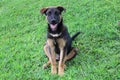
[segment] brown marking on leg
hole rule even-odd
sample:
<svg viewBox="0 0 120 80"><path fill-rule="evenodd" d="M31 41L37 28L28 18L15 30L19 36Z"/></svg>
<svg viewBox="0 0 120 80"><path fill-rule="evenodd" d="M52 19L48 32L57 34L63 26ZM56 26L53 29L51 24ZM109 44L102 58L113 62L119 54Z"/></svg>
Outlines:
<svg viewBox="0 0 120 80"><path fill-rule="evenodd" d="M72 49L68 55L66 56L65 61L72 59L77 53L77 49L76 48L72 48Z"/></svg>
<svg viewBox="0 0 120 80"><path fill-rule="evenodd" d="M49 60L47 63L43 65L43 69L46 69L50 64L50 55L48 43L46 43L44 47L44 51Z"/></svg>
<svg viewBox="0 0 120 80"><path fill-rule="evenodd" d="M56 74L57 73L56 62L55 47L53 43L55 42L51 39L48 39L47 42L49 46L50 50L50 59L51 65L52 69L51 67L51 72L52 74Z"/></svg>
<svg viewBox="0 0 120 80"><path fill-rule="evenodd" d="M50 52L48 43L46 43L44 47L44 51L47 57L50 58Z"/></svg>
<svg viewBox="0 0 120 80"><path fill-rule="evenodd" d="M58 69L58 74L62 76L64 73L64 69L65 65L64 67L65 63L65 59L64 61L66 54L64 50L65 45L66 41L65 40L61 38L61 39L56 40L58 41L58 43L60 50L60 59Z"/></svg>

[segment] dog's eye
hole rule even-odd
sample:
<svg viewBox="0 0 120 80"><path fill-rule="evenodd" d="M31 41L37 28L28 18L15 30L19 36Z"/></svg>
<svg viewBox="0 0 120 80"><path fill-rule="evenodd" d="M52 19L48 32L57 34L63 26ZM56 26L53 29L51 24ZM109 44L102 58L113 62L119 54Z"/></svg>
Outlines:
<svg viewBox="0 0 120 80"><path fill-rule="evenodd" d="M56 10L55 15L59 15L59 14Z"/></svg>
<svg viewBox="0 0 120 80"><path fill-rule="evenodd" d="M48 15L51 15L51 11L50 12L49 10Z"/></svg>

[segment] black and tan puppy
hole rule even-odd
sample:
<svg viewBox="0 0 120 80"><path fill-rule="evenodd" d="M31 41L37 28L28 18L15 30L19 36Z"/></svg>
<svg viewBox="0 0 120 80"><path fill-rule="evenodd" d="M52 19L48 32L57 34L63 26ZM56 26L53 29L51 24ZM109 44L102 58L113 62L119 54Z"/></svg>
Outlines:
<svg viewBox="0 0 120 80"><path fill-rule="evenodd" d="M44 47L44 50L46 55L49 59L49 61L45 64L42 66L45 68L49 65L51 64L52 68L51 67L51 72L52 74L56 74L57 72L56 61L59 61L58 68L58 73L59 75L63 75L64 73L65 61L69 60L75 56L77 51L75 48L71 47L72 42L74 39L80 32L76 33L73 37L70 37L70 36L67 29L63 23L63 19L61 15L64 10L65 12L65 8L64 8L60 6L56 6L58 7L54 7L42 8L40 12L41 12L41 13L46 15L46 17L48 24L47 40L47 41Z"/></svg>

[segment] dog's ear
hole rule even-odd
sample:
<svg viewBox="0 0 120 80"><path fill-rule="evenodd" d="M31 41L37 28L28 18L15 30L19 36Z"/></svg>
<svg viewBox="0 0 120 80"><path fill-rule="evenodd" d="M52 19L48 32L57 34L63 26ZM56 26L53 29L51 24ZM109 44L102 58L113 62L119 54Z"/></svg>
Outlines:
<svg viewBox="0 0 120 80"><path fill-rule="evenodd" d="M42 8L40 11L41 14L46 14L46 11L49 9L47 8Z"/></svg>
<svg viewBox="0 0 120 80"><path fill-rule="evenodd" d="M61 12L66 11L66 9L65 8L61 6L57 6L57 9Z"/></svg>

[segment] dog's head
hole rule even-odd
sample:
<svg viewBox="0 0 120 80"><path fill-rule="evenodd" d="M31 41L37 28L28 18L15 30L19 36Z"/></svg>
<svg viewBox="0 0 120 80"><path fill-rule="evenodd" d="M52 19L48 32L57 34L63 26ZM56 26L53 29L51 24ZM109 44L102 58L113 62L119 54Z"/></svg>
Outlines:
<svg viewBox="0 0 120 80"><path fill-rule="evenodd" d="M48 23L50 26L50 27L53 31L56 30L56 29L58 25L61 21L62 18L61 15L64 10L65 12L65 8L61 6L56 6L58 7L54 7L42 8L40 11L41 13L46 15L46 20L47 18Z"/></svg>

